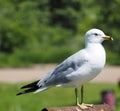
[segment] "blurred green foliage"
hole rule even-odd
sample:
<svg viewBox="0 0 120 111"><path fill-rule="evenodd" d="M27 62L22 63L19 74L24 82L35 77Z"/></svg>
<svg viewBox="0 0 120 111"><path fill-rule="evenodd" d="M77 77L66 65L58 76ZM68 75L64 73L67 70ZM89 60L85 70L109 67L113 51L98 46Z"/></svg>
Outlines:
<svg viewBox="0 0 120 111"><path fill-rule="evenodd" d="M104 44L107 50L107 63L109 64L120 65L120 62L118 58L120 55L120 47L119 32L120 20L119 22L120 17L119 10L120 0L112 0L114 1L102 0L100 1L90 0L86 2L83 0L25 0L0 0L0 67L13 66L15 67L20 66L27 66L38 63L52 63L50 62L56 63L60 62L73 53L84 47L84 39L83 37L85 32L91 28L99 28L103 30L107 34L113 36L115 42L107 42Z"/></svg>

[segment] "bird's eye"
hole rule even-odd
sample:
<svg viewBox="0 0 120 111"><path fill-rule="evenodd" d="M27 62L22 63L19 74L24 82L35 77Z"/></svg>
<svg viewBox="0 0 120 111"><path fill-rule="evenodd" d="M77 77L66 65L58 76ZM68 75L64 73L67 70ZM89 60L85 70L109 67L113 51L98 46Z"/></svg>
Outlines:
<svg viewBox="0 0 120 111"><path fill-rule="evenodd" d="M98 34L96 33L93 34L96 36L98 36Z"/></svg>

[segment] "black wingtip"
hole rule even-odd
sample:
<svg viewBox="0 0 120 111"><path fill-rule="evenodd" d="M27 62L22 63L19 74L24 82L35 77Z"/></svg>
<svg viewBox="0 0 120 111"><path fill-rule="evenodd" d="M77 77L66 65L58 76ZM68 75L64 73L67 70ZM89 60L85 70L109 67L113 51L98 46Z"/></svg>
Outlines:
<svg viewBox="0 0 120 111"><path fill-rule="evenodd" d="M36 86L29 88L23 91L18 93L17 95L16 93L17 96L20 95L32 92L36 91L39 87L36 85Z"/></svg>
<svg viewBox="0 0 120 111"><path fill-rule="evenodd" d="M17 94L15 95L18 96L22 94L21 92Z"/></svg>
<svg viewBox="0 0 120 111"><path fill-rule="evenodd" d="M39 81L40 80L34 82L21 87L21 89L25 89L23 88L27 89L23 91L18 93L18 94L15 95L17 96L28 93L36 91L39 87L38 85L37 87L37 84Z"/></svg>
<svg viewBox="0 0 120 111"><path fill-rule="evenodd" d="M31 83L21 87L21 89L27 88L31 88L35 86L36 86L39 81L39 80L36 81Z"/></svg>
<svg viewBox="0 0 120 111"><path fill-rule="evenodd" d="M22 92L20 92L15 95L17 96L27 93L24 91Z"/></svg>

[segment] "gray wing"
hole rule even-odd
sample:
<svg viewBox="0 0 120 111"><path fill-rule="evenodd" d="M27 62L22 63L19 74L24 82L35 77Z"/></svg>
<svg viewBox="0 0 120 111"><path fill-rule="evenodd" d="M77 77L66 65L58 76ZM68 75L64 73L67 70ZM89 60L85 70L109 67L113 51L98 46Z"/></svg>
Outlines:
<svg viewBox="0 0 120 111"><path fill-rule="evenodd" d="M71 77L72 79L75 75L76 76L77 73L74 74L74 72L81 71L78 69L82 68L83 65L84 67L84 62L85 64L88 60L86 59L87 57L85 53L87 53L83 50L80 51L73 55L68 58L59 65L54 69L51 71L38 81L36 81L27 85L23 86L22 89L26 88L25 89L25 90L17 94L18 95L25 94L30 92L34 92L37 93L37 92L45 90L52 86L56 86L57 85L61 86L61 85L69 83L71 81L72 81ZM73 75L72 76L72 77L69 76Z"/></svg>
<svg viewBox="0 0 120 111"><path fill-rule="evenodd" d="M71 56L64 61L60 64L53 70L50 72L44 77L40 80L38 84L40 88L41 84L42 86L46 86L50 87L48 86L53 86L61 84L64 84L69 82L72 81L68 79L67 76L69 74L75 71L83 65L86 60L83 58L78 58L80 57L80 53L79 52Z"/></svg>

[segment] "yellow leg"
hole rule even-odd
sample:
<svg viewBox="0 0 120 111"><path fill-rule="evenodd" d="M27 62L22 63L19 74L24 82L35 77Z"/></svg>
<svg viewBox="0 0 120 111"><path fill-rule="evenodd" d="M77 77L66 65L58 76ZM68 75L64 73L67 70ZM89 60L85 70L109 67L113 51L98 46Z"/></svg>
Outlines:
<svg viewBox="0 0 120 111"><path fill-rule="evenodd" d="M84 100L83 95L83 86L81 86L81 104L79 104L78 94L78 90L79 89L75 88L76 102L76 105L80 107L82 109L87 109L88 107L92 107L94 105L92 104L87 104L83 103L83 98Z"/></svg>

